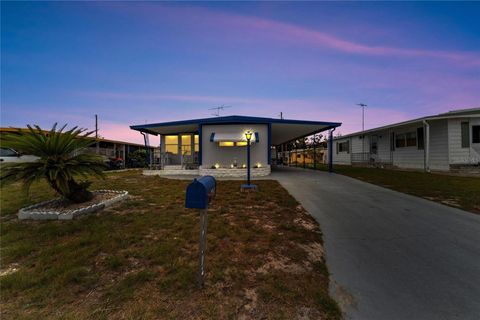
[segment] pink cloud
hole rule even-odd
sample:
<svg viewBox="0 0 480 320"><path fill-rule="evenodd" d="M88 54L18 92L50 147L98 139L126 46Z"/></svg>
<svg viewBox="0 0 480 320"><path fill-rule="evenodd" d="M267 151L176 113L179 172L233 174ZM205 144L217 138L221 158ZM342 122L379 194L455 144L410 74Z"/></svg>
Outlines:
<svg viewBox="0 0 480 320"><path fill-rule="evenodd" d="M132 124L130 123L122 123L107 121L103 121L99 131L99 135L104 138L114 140L136 143L140 144L144 144L144 139L142 135L137 131L132 130L128 127ZM159 138L152 135L149 136L150 141L150 145L159 145Z"/></svg>
<svg viewBox="0 0 480 320"><path fill-rule="evenodd" d="M212 104L219 103L229 103L233 104L241 110L248 110L246 115L250 115L270 117L278 117L278 112L283 111L285 118L302 120L307 119L312 119L323 121L342 122L341 133L348 133L361 130L361 113L359 108L350 101L342 101L339 99L334 101L322 99L270 99L226 96L210 96L188 95L164 94L140 94L105 92L88 92L82 94L97 98L122 99L143 100L160 101L200 102L207 102ZM385 125L391 123L403 121L427 114L414 114L395 110L390 107L368 107L366 114L366 128L371 128ZM156 122L194 118L197 116L189 113L187 117L182 114L171 114L172 119L161 119L149 118L149 122ZM232 109L227 109L223 115L237 114L237 112L228 112ZM200 115L199 118L211 116ZM241 115L246 112L240 112Z"/></svg>
<svg viewBox="0 0 480 320"><path fill-rule="evenodd" d="M242 36L236 38L240 40L259 40L264 39L277 41L282 44L307 45L316 48L328 48L340 52L359 55L415 58L432 58L450 60L469 65L480 65L480 57L478 53L464 52L454 52L438 50L427 50L411 48L405 48L377 45L369 45L344 39L315 29L265 18L235 14L191 6L177 6L142 4L135 7L108 3L108 9L123 12L130 15L135 12L151 19L150 21L165 23L169 18L171 23L178 23L178 21L187 21L186 24L195 22L189 26L199 29L204 24L209 32L223 32L229 34L240 32Z"/></svg>

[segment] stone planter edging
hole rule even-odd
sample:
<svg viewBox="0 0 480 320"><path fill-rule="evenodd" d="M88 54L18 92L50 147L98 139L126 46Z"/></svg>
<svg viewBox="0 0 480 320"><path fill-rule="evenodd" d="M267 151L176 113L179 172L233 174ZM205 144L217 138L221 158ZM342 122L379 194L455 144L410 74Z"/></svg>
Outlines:
<svg viewBox="0 0 480 320"><path fill-rule="evenodd" d="M91 205L86 207L82 207L71 211L62 213L54 210L51 211L35 210L45 205L52 203L61 199L62 198L57 198L39 203L20 209L17 215L20 220L32 219L33 220L70 220L80 216L95 212L127 198L128 196L128 191L102 190L94 190L93 193L116 193L117 195L109 199Z"/></svg>

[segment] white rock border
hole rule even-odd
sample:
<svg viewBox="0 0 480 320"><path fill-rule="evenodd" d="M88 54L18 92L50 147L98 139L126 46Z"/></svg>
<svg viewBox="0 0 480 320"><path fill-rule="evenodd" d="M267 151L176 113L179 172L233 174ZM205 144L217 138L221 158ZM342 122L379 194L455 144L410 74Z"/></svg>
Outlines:
<svg viewBox="0 0 480 320"><path fill-rule="evenodd" d="M38 210L38 208L59 200L62 198L57 198L39 203L20 209L17 215L19 220L24 220L28 219L35 220L71 220L80 216L95 212L120 201L125 200L128 196L128 191L105 190L94 190L93 193L99 194L100 193L116 193L117 195L109 199L91 205L86 207L82 207L71 211L62 213L57 211L52 211Z"/></svg>

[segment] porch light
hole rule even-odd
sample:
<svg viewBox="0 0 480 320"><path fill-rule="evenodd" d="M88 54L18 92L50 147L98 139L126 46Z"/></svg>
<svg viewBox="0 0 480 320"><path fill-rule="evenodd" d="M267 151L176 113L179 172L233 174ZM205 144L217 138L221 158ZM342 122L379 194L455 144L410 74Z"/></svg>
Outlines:
<svg viewBox="0 0 480 320"><path fill-rule="evenodd" d="M247 184L245 184L241 185L241 190L256 190L256 186L251 184L250 173L250 159L250 150L251 148L250 143L252 136L252 135L251 131L247 131L245 134L245 135L247 142Z"/></svg>
<svg viewBox="0 0 480 320"><path fill-rule="evenodd" d="M219 169L220 167L219 163L215 163L215 165L214 165L216 169Z"/></svg>
<svg viewBox="0 0 480 320"><path fill-rule="evenodd" d="M257 168L261 168L261 166L262 166L260 162L259 162L256 164Z"/></svg>
<svg viewBox="0 0 480 320"><path fill-rule="evenodd" d="M246 164L242 164L242 168L246 168Z"/></svg>

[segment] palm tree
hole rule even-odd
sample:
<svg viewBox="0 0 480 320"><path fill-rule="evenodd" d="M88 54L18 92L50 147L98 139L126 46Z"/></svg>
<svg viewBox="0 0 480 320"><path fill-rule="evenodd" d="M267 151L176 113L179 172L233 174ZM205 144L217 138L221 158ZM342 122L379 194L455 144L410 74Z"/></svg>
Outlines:
<svg viewBox="0 0 480 320"><path fill-rule="evenodd" d="M23 130L10 134L5 134L1 139L2 147L11 148L21 153L37 156L37 161L26 163L16 163L6 164L2 166L0 175L2 184L21 181L28 190L34 181L45 179L52 188L61 196L75 203L80 203L93 199L93 194L87 190L91 182L86 181L78 182L74 179L78 177L104 177L103 172L105 165L101 156L83 152L95 141L87 137L94 132L85 132L85 129L74 127L68 131L64 131L66 124L58 130L56 123L50 131L44 131L38 126L32 127L28 125L28 130Z"/></svg>

